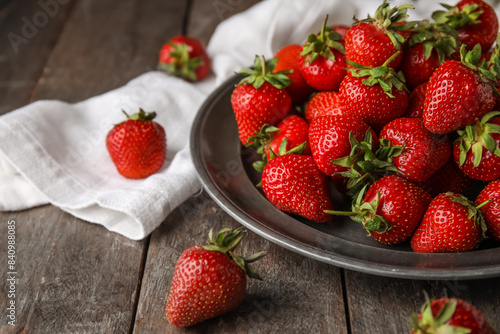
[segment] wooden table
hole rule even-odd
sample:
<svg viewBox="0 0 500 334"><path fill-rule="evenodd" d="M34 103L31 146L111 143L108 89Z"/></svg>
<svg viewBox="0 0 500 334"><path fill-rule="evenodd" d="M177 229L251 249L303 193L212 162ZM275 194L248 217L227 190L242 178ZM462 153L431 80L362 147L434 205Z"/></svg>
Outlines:
<svg viewBox="0 0 500 334"><path fill-rule="evenodd" d="M472 281L419 281L381 277L342 269L307 258L275 245L249 231L243 252L266 249L270 253L256 265L265 281L249 281L247 297L235 311L185 330L176 329L168 323L163 312L175 261L185 248L204 241L209 228L234 227L240 226L212 201L205 192L189 199L172 213L153 234L141 241L131 241L104 228L78 219L52 205L47 205L24 211L0 213L0 273L0 333L248 333L409 333L408 313L419 309L424 300L423 290L434 296L457 296L472 302L482 310L496 329L500 331L500 278ZM45 0L39 1L12 0L1 2L0 83L0 115L38 99L59 99L71 102L79 101L120 86L142 73L155 68L158 51L165 41L176 34L186 34L199 38L207 43L216 25L222 20L251 6L255 0L191 0L187 1L151 0ZM7 242L8 221L16 221L17 258L16 307L18 312L15 327L8 324Z"/></svg>

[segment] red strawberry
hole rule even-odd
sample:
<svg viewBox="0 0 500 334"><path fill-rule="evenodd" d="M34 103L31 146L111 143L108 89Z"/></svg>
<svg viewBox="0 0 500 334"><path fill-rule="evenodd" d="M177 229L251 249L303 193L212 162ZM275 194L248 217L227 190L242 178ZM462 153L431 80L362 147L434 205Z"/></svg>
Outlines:
<svg viewBox="0 0 500 334"><path fill-rule="evenodd" d="M371 126L375 131L379 131L387 123L401 116L405 113L408 103L408 94L404 85L404 79L401 74L396 72L387 66L390 61L396 54L380 67L373 68L350 63L353 66L360 66L356 69L351 69L349 74L343 80L340 87L341 98L344 104L344 114L359 117Z"/></svg>
<svg viewBox="0 0 500 334"><path fill-rule="evenodd" d="M459 168L455 162L453 156L451 156L447 163L436 172L429 178L423 182L418 184L421 187L430 193L434 197L441 193L452 192L463 195L465 196L474 183L474 180L463 173Z"/></svg>
<svg viewBox="0 0 500 334"><path fill-rule="evenodd" d="M341 38L340 42L343 44L345 44L345 37L350 26L339 24L335 24L330 26L331 30L337 33L341 36Z"/></svg>
<svg viewBox="0 0 500 334"><path fill-rule="evenodd" d="M391 158L393 164L401 174L407 179L413 182L423 182L443 166L449 159L451 155L451 145L446 135L436 135L428 131L425 127L422 120L418 118L399 118L385 125L379 135L379 139L382 147L388 148L398 146L402 147L398 155ZM384 153L379 152L379 155Z"/></svg>
<svg viewBox="0 0 500 334"><path fill-rule="evenodd" d="M315 162L322 172L330 176L347 170L347 168L333 163L334 159L349 157L351 150L351 136L361 142L369 129L372 133L372 137L376 139L376 144L378 144L375 133L366 123L359 119L343 115L337 115L333 116L325 116L317 118L310 124L309 131L309 142L311 147L311 151Z"/></svg>
<svg viewBox="0 0 500 334"><path fill-rule="evenodd" d="M478 207L484 203L487 203L480 208L484 215L489 237L490 237L497 242L500 242L500 180L496 180L489 183L480 193L476 199L475 203Z"/></svg>
<svg viewBox="0 0 500 334"><path fill-rule="evenodd" d="M210 60L202 43L197 39L185 36L175 36L170 41L163 45L159 55L159 69L166 72L167 74L179 77L192 82L199 81L205 78L209 72L210 68Z"/></svg>
<svg viewBox="0 0 500 334"><path fill-rule="evenodd" d="M335 211L327 211L332 214L343 214L351 216L354 221L361 223L363 226L374 239L385 244L391 245L400 243L409 238L420 223L426 209L432 198L429 194L419 187L412 183L398 176L390 175L381 178L372 184L362 200L362 193L358 196L353 206L352 212L348 213L344 213Z"/></svg>
<svg viewBox="0 0 500 334"><path fill-rule="evenodd" d="M280 210L289 213L299 215L313 221L320 223L328 221L331 216L324 211L327 210L333 210L333 206L330 197L329 181L327 176L320 171L311 156L307 156L294 154L279 156L271 160L264 168L262 175L262 188L267 199Z"/></svg>
<svg viewBox="0 0 500 334"><path fill-rule="evenodd" d="M422 222L415 232L411 240L411 247L415 252L424 253L444 253L469 251L478 247L486 228L484 224L484 219L482 214L468 199L461 195L449 192L440 194L433 199L424 215Z"/></svg>
<svg viewBox="0 0 500 334"><path fill-rule="evenodd" d="M406 13L408 8L414 8L410 5L406 5L398 7L390 8L390 4L385 1L376 11L374 18L369 17L366 19L357 21L347 32L345 39L346 60L366 66L374 67L378 67L385 63L387 59L402 49L401 45L404 41L404 37L397 31L404 31L410 27L415 23L399 24L395 24L405 20L409 17ZM395 68L399 65L403 54L399 52L398 56L391 61L388 66Z"/></svg>
<svg viewBox="0 0 500 334"><path fill-rule="evenodd" d="M173 325L179 327L187 327L203 321L226 313L237 307L243 299L246 289L246 275L252 278L261 279L249 263L264 257L265 253L261 252L245 258L234 254L234 250L242 239L243 228L239 228L233 231L226 229L221 230L214 240L211 230L208 245L199 245L186 249L181 255L176 263L170 291L167 300L165 311L168 321Z"/></svg>
<svg viewBox="0 0 500 334"><path fill-rule="evenodd" d="M474 123L477 118L480 118L491 110L495 102L494 92L489 81L493 75L485 69L481 71L477 66L481 53L478 47L466 54L463 46L461 50L462 61L450 60L444 62L432 75L428 82L426 94L425 108L423 116L424 124L431 132L440 134L449 133Z"/></svg>
<svg viewBox="0 0 500 334"><path fill-rule="evenodd" d="M278 155L288 154L297 153L295 154L311 155L311 151L309 145L308 135L309 125L304 119L297 115L289 115L280 122L276 127L265 125L258 134L249 140L254 143L250 147L255 148L259 154L263 154L263 160L255 162L254 166L257 171L262 172L264 165Z"/></svg>
<svg viewBox="0 0 500 334"><path fill-rule="evenodd" d="M305 112L305 116L306 120L310 123L315 119L322 116L331 115L338 115L342 114L342 109L343 103L339 91L323 91L319 92L312 97L307 104Z"/></svg>
<svg viewBox="0 0 500 334"><path fill-rule="evenodd" d="M346 74L345 54L343 45L338 41L342 40L340 35L331 31L331 28L325 26L328 16L323 23L321 32L317 36L312 34L308 37L308 41L304 45L298 59L301 72L308 84L310 86L317 90L323 91L338 90L341 81Z"/></svg>
<svg viewBox="0 0 500 334"><path fill-rule="evenodd" d="M166 154L166 135L163 127L152 120L156 117L156 112L147 113L140 108L140 112L129 116L124 110L123 113L127 116L127 120L114 126L107 135L106 140L106 146L110 156L118 171L122 175L127 178L136 179L145 178L157 172L162 166L164 162Z"/></svg>
<svg viewBox="0 0 500 334"><path fill-rule="evenodd" d="M264 124L275 125L289 113L291 105L291 99L285 88L289 85L290 80L287 76L288 72L284 72L272 73L278 59L274 58L266 65L265 59L256 56L254 64L254 69L243 69L240 73L247 76L235 87L231 96L231 104L237 123L241 143L245 145L252 144L247 141L260 131Z"/></svg>
<svg viewBox="0 0 500 334"><path fill-rule="evenodd" d="M476 44L480 44L483 51L488 51L494 43L498 33L499 25L497 16L493 8L488 4L481 0L461 0L454 7L448 5L442 4L446 11L435 11L432 16L434 20L441 23L445 23L457 30L460 43L466 45L467 50L471 50Z"/></svg>
<svg viewBox="0 0 500 334"><path fill-rule="evenodd" d="M400 67L406 80L407 85L412 88L416 87L421 84L428 81L434 71L457 50L458 44L456 40L457 34L455 30L447 25L443 24L430 23L425 20L420 22L418 26L412 30L411 36L404 45L404 52Z"/></svg>
<svg viewBox="0 0 500 334"><path fill-rule="evenodd" d="M282 48L273 56L279 59L278 60L274 69L274 73L282 71L291 70L293 71L288 76L290 79L290 85L286 89L290 96L293 104L298 104L304 102L314 91L307 83L300 70L300 64L298 60L298 56L302 50L302 46L295 44L290 45L287 45Z"/></svg>
<svg viewBox="0 0 500 334"><path fill-rule="evenodd" d="M423 117L423 112L425 108L424 104L425 102L425 96L427 88L427 81L413 89L409 96L408 106L403 117L419 118L422 119Z"/></svg>
<svg viewBox="0 0 500 334"><path fill-rule="evenodd" d="M412 334L445 333L495 334L495 332L479 309L464 300L457 298L442 298L435 300L427 300L418 315L414 313L410 315L410 321L412 325Z"/></svg>
<svg viewBox="0 0 500 334"><path fill-rule="evenodd" d="M500 112L491 112L482 117L481 121L477 120L475 125L468 125L465 129L457 131L460 136L455 142L453 149L453 153L455 161L463 172L471 178L484 181L492 181L500 178L500 116Z"/></svg>

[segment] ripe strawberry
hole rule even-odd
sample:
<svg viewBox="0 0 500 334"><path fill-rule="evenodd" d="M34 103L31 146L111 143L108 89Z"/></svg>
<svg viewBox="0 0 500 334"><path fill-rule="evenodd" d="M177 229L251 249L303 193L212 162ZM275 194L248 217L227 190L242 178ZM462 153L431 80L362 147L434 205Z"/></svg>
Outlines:
<svg viewBox="0 0 500 334"><path fill-rule="evenodd" d="M327 16L324 21L321 31L317 36L312 34L308 37L308 41L303 45L303 49L298 58L301 72L310 87L322 91L338 90L341 81L346 74L345 53L343 45L339 42L342 37L337 33L332 32L330 27L326 27Z"/></svg>
<svg viewBox="0 0 500 334"><path fill-rule="evenodd" d="M335 24L330 26L330 27L334 32L338 33L341 37L340 44L341 42L344 46L345 44L345 37L350 26L339 24Z"/></svg>
<svg viewBox="0 0 500 334"><path fill-rule="evenodd" d="M389 149L396 146L401 146L401 150L395 157L389 157L394 165L401 174L400 175L413 182L423 182L443 166L449 159L451 155L451 145L446 135L436 135L427 130L424 125L422 120L418 118L399 118L385 125L378 136L382 147ZM384 154L379 151L379 156Z"/></svg>
<svg viewBox="0 0 500 334"><path fill-rule="evenodd" d="M280 210L289 213L299 215L312 221L320 223L328 221L331 216L324 211L334 209L330 197L329 181L327 176L320 171L311 156L307 156L294 154L279 156L271 160L264 168L262 175L262 188L267 199Z"/></svg>
<svg viewBox="0 0 500 334"><path fill-rule="evenodd" d="M170 75L180 77L188 81L194 82L202 80L206 77L210 69L210 59L202 43L197 39L185 36L175 36L168 42L164 44L160 52L158 68Z"/></svg>
<svg viewBox="0 0 500 334"><path fill-rule="evenodd" d="M491 112L484 116L473 125L468 125L465 129L457 131L460 136L454 143L453 154L456 162L465 174L474 179L485 181L492 181L500 178L500 116L500 112Z"/></svg>
<svg viewBox="0 0 500 334"><path fill-rule="evenodd" d="M418 118L422 119L425 106L424 106L427 87L427 82L421 84L413 89L409 96L408 105L403 117Z"/></svg>
<svg viewBox="0 0 500 334"><path fill-rule="evenodd" d="M264 57L260 58L256 55L254 65L254 69L244 69L239 73L247 76L235 87L231 96L231 104L237 123L241 143L245 145L251 144L248 140L260 131L264 124L275 125L289 113L291 105L291 99L285 88L290 84L290 79L287 77L288 71L272 73L278 60L274 58L266 64Z"/></svg>
<svg viewBox="0 0 500 334"><path fill-rule="evenodd" d="M421 187L428 192L434 197L442 193L451 192L463 195L465 196L474 184L474 180L463 173L455 162L453 156L451 156L447 163L436 172L428 179L418 184Z"/></svg>
<svg viewBox="0 0 500 334"><path fill-rule="evenodd" d="M446 11L435 11L432 16L435 21L447 24L457 30L460 43L465 45L467 50L471 50L475 45L479 43L483 51L488 51L494 43L498 33L499 25L497 16L493 8L488 4L481 0L461 0L454 6L442 4Z"/></svg>
<svg viewBox="0 0 500 334"><path fill-rule="evenodd" d="M425 108L423 116L424 124L431 132L441 134L453 132L475 122L476 118L480 118L491 110L495 102L494 93L489 80L495 80L494 76L489 71L477 67L481 54L479 46L466 54L465 47L461 47L461 61L451 60L446 61L434 72L429 80L426 93Z"/></svg>
<svg viewBox="0 0 500 334"><path fill-rule="evenodd" d="M496 180L491 182L481 191L476 199L475 204L478 206L484 203L487 203L480 208L480 210L484 215L489 237L498 242L500 242L500 180Z"/></svg>
<svg viewBox="0 0 500 334"><path fill-rule="evenodd" d="M137 179L145 178L157 172L162 166L164 162L166 154L166 135L163 127L152 120L157 116L155 112L147 113L141 109L138 113L130 115L123 111L127 118L127 120L114 126L107 135L106 140L106 146L109 154L119 173L126 178Z"/></svg>
<svg viewBox="0 0 500 334"><path fill-rule="evenodd" d="M302 50L302 46L295 44L291 44L283 47L273 56L279 59L278 60L274 69L273 73L290 70L293 70L288 76L290 79L290 85L286 89L290 96L294 105L304 102L313 92L313 88L308 85L300 70L300 64L298 60L298 56Z"/></svg>
<svg viewBox="0 0 500 334"><path fill-rule="evenodd" d="M413 312L410 316L410 322L412 325L412 334L449 333L491 334L495 334L495 332L479 309L462 299L456 298L441 298L436 300L427 300L418 315Z"/></svg>
<svg viewBox="0 0 500 334"><path fill-rule="evenodd" d="M307 104L305 111L305 116L306 120L310 123L315 119L322 116L333 115L338 115L342 114L342 108L343 104L339 91L321 91L316 94L311 98Z"/></svg>
<svg viewBox="0 0 500 334"><path fill-rule="evenodd" d="M429 194L419 187L412 183L398 176L392 175L381 177L371 185L363 198L361 193L356 199L351 212L344 213L336 211L327 211L332 214L348 215L355 221L362 224L363 226L374 239L385 244L391 245L400 243L409 238L420 223L426 209L432 198Z"/></svg>
<svg viewBox="0 0 500 334"><path fill-rule="evenodd" d="M312 121L309 128L309 142L314 160L320 170L328 176L332 176L337 173L342 172L348 169L332 162L335 159L349 157L351 150L351 136L359 141L363 140L368 130L372 133L372 137L376 139L376 134L366 123L359 119L343 115L337 115L333 116L326 116L320 117Z"/></svg>
<svg viewBox="0 0 500 334"><path fill-rule="evenodd" d="M253 262L263 257L266 253L262 252L243 258L233 253L242 238L243 229L239 228L235 230L222 229L214 240L211 230L208 245L197 245L187 249L180 256L175 266L171 287L167 300L165 311L168 321L173 325L179 327L187 327L203 321L226 313L237 307L243 299L246 289L246 275L252 278L261 279L249 263Z"/></svg>
<svg viewBox="0 0 500 334"><path fill-rule="evenodd" d="M385 63L387 59L402 49L401 45L404 41L404 37L398 32L405 30L414 25L414 21L403 24L396 24L408 19L407 10L414 7L410 5L405 5L398 7L391 8L388 2L384 1L382 5L376 10L374 18L369 16L363 20L356 20L356 23L347 31L345 39L345 48L346 60L370 67L378 67ZM402 58L402 52L398 56L391 61L388 66L395 68L398 66Z"/></svg>
<svg viewBox="0 0 500 334"><path fill-rule="evenodd" d="M371 126L376 131L380 131L384 125L404 114L408 104L408 94L404 85L404 78L401 73L397 73L386 65L398 54L395 54L387 60L387 62L381 66L376 68L372 68L349 62L348 63L358 68L350 69L349 73L342 82L340 88L341 98L344 104L344 114L359 117Z"/></svg>
<svg viewBox="0 0 500 334"><path fill-rule="evenodd" d="M444 253L469 251L477 248L486 229L482 213L465 197L454 193L449 192L440 194L433 199L424 215L422 222L415 232L411 240L411 247L415 252L424 253Z"/></svg>
<svg viewBox="0 0 500 334"><path fill-rule="evenodd" d="M264 165L278 155L282 155L286 153L291 154L293 153L307 155L311 155L311 151L309 145L308 135L309 125L304 119L297 115L289 115L280 122L276 127L272 126L264 125L260 132L249 140L253 143L250 147L255 148L259 154L263 154L263 159L254 163L254 168L261 173Z"/></svg>
<svg viewBox="0 0 500 334"><path fill-rule="evenodd" d="M406 80L407 86L413 88L428 81L434 71L457 50L458 44L456 40L457 34L455 30L446 24L429 23L425 20L420 22L418 26L412 30L412 34L405 43L403 57L400 66Z"/></svg>

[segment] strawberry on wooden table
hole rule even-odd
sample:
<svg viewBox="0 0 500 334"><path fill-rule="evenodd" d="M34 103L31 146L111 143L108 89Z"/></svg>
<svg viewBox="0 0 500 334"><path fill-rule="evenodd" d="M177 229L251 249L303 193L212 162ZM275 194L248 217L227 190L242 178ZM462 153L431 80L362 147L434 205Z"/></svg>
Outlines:
<svg viewBox="0 0 500 334"><path fill-rule="evenodd" d="M363 192L360 193L353 204L352 212L328 211L327 212L334 215L344 215L349 216L355 221L362 224L364 229L376 240L385 244L391 245L400 243L409 238L420 223L427 207L431 200L431 196L424 190L412 183L398 176L390 175L381 178L373 183L363 197Z"/></svg>
<svg viewBox="0 0 500 334"><path fill-rule="evenodd" d="M486 231L486 227L483 215L477 207L465 197L459 194L449 192L440 194L433 199L424 215L422 222L417 229L411 239L411 247L415 252L424 253L446 253L470 251L477 248L482 238Z"/></svg>
<svg viewBox="0 0 500 334"><path fill-rule="evenodd" d="M412 326L412 334L437 334L441 333L458 334L496 334L495 330L490 326L487 320L480 310L465 300L458 298L441 298L433 300L427 300L423 306L419 314L413 313L410 316L410 322Z"/></svg>
<svg viewBox="0 0 500 334"><path fill-rule="evenodd" d="M500 178L500 112L491 112L484 116L473 125L469 125L464 129L457 131L460 137L455 141L453 149L453 154L455 161L463 172L471 178L484 181L493 181Z"/></svg>
<svg viewBox="0 0 500 334"><path fill-rule="evenodd" d="M429 79L427 86L425 105L423 116L424 124L432 133L443 134L452 132L471 124L492 110L495 102L495 94L492 85L497 82L495 76L486 68L478 67L481 55L481 50L479 44L472 50L466 53L465 46L461 47L461 61L453 60L446 61L437 68Z"/></svg>
<svg viewBox="0 0 500 334"><path fill-rule="evenodd" d="M182 35L173 37L169 42L165 43L160 52L158 68L170 75L180 77L188 81L194 82L202 80L206 77L210 70L210 59L202 43L197 39Z"/></svg>
<svg viewBox="0 0 500 334"><path fill-rule="evenodd" d="M123 111L127 118L127 120L114 126L107 135L106 140L106 146L109 154L119 173L127 178L135 179L139 179L147 177L157 172L162 166L164 162L166 154L166 136L164 128L159 124L153 120L156 116L156 112L146 112L142 109L137 113L130 115Z"/></svg>
<svg viewBox="0 0 500 334"><path fill-rule="evenodd" d="M488 231L488 236L497 242L500 242L500 180L496 180L491 182L481 191L476 199L475 204L478 205L485 203L480 209L484 215L485 220Z"/></svg>
<svg viewBox="0 0 500 334"><path fill-rule="evenodd" d="M262 258L266 253L262 252L246 257L237 256L234 251L241 241L244 231L242 227L233 231L226 229L221 230L214 239L210 230L208 245L197 245L187 249L180 256L175 266L170 291L167 299L165 311L168 321L173 325L179 327L187 327L211 318L219 316L232 310L240 304L246 292L247 275L252 278L261 279L250 263Z"/></svg>
<svg viewBox="0 0 500 334"><path fill-rule="evenodd" d="M327 210L333 210L333 205L330 198L329 180L327 176L320 171L311 156L300 155L296 154L284 154L273 159L264 167L262 175L262 190L269 201L280 210L289 213L299 215L312 221L320 223L328 221L332 216L324 212Z"/></svg>
<svg viewBox="0 0 500 334"><path fill-rule="evenodd" d="M289 71L284 71L273 73L275 67L278 59L274 58L266 64L265 58L256 56L253 69L245 68L239 73L245 76L234 89L231 96L231 104L237 123L240 141L244 145L250 145L249 138L257 134L265 124L275 125L289 113L291 105L291 99L285 88L290 84Z"/></svg>
<svg viewBox="0 0 500 334"><path fill-rule="evenodd" d="M414 7L411 5L405 5L391 8L389 2L385 1L377 9L373 18L369 16L365 19L356 21L354 25L350 27L345 36L345 48L346 60L370 67L378 67L385 63L387 59L402 50L402 46L404 39L400 32L404 31L413 26L416 22L407 22L403 23L408 17L407 10ZM403 55L401 52L386 65L394 68L398 67Z"/></svg>

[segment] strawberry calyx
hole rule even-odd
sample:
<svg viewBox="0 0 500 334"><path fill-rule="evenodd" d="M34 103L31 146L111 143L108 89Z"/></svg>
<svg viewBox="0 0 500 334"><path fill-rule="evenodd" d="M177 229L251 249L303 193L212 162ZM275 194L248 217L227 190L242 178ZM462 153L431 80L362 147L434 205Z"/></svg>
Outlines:
<svg viewBox="0 0 500 334"><path fill-rule="evenodd" d="M304 56L304 62L310 64L314 62L320 55L334 62L336 59L331 49L335 49L343 54L345 54L344 46L339 42L342 40L342 36L338 33L334 31L331 27L326 26L328 16L327 14L323 22L321 30L318 35L314 34L310 34L307 41L304 45L300 56Z"/></svg>
<svg viewBox="0 0 500 334"><path fill-rule="evenodd" d="M448 25L455 29L464 27L465 26L475 25L481 23L481 20L478 19L480 15L484 12L478 4L469 4L465 6L461 9L455 6L451 6L446 4L440 3L447 10L440 10L433 12L431 16L434 21L438 23L443 23Z"/></svg>
<svg viewBox="0 0 500 334"><path fill-rule="evenodd" d="M394 98L392 92L393 86L400 91L409 91L405 85L406 81L402 72L402 71L397 72L392 68L388 66L400 53L402 51L398 51L390 57L379 67L372 67L363 65L347 60L345 62L353 67L347 69L353 77L363 78L362 82L364 85L371 86L379 85L389 97Z"/></svg>
<svg viewBox="0 0 500 334"><path fill-rule="evenodd" d="M130 115L128 114L123 110L121 111L124 113L128 120L141 121L149 121L153 120L156 116L156 112L146 112L141 108L140 108L138 113L135 113Z"/></svg>
<svg viewBox="0 0 500 334"><path fill-rule="evenodd" d="M234 230L227 228L220 230L214 238L213 230L210 230L207 245L201 246L206 250L220 252L226 254L242 269L245 274L251 278L263 280L254 268L249 264L260 259L265 256L268 252L259 252L246 257L242 257L234 253L234 251L240 243L243 238L246 231L243 227L241 227Z"/></svg>
<svg viewBox="0 0 500 334"><path fill-rule="evenodd" d="M458 41L457 43L458 36L457 31L449 25L441 23L431 23L427 20L422 20L416 27L410 30L412 34L408 41L409 45L412 46L419 44L423 44L424 56L426 60L431 56L432 50L436 50L440 63L444 62L446 57L450 57L458 48Z"/></svg>
<svg viewBox="0 0 500 334"><path fill-rule="evenodd" d="M360 20L354 18L356 23L366 22L374 25L388 36L395 47L400 50L402 44L405 40L403 36L399 32L407 30L413 27L418 22L414 21L404 22L410 16L406 13L408 9L414 9L414 6L410 5L404 5L397 7L390 7L390 4L385 0L377 9L373 18L369 14L366 19Z"/></svg>
<svg viewBox="0 0 500 334"><path fill-rule="evenodd" d="M173 49L169 54L173 61L174 62L166 63L160 62L158 65L158 69L165 72L170 75L180 77L190 81L197 81L197 77L195 71L198 67L203 65L203 60L199 57L191 57L189 54L189 48L188 44L184 43L175 43L171 41L169 43Z"/></svg>
<svg viewBox="0 0 500 334"><path fill-rule="evenodd" d="M246 84L253 85L255 89L259 89L265 82L267 82L279 89L283 89L289 86L291 82L288 76L293 70L280 71L273 73L274 68L275 68L279 58L275 57L266 63L264 55L260 56L256 55L254 60L254 64L253 68L244 68L238 73L245 76L237 85Z"/></svg>
<svg viewBox="0 0 500 334"><path fill-rule="evenodd" d="M473 163L474 167L478 167L482 161L483 153L483 147L487 149L490 153L500 157L500 149L491 135L493 133L500 134L500 125L489 123L490 120L495 117L500 116L500 111L494 111L485 115L473 125L468 125L463 129L457 131L459 138L456 139L459 141L460 156L459 154L459 166L462 167L466 160L468 152L472 150L473 158Z"/></svg>
<svg viewBox="0 0 500 334"><path fill-rule="evenodd" d="M420 314L421 314L421 320L416 313L412 312L410 315L410 322L412 326L414 334L437 334L441 333L458 334L466 334L472 331L468 328L448 324L455 312L457 307L457 300L452 298L447 301L436 316L433 315L431 305L431 301L426 297L426 303L422 306Z"/></svg>

